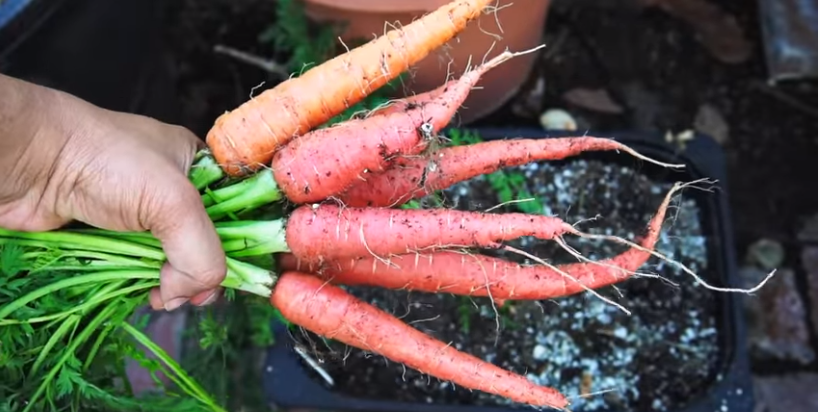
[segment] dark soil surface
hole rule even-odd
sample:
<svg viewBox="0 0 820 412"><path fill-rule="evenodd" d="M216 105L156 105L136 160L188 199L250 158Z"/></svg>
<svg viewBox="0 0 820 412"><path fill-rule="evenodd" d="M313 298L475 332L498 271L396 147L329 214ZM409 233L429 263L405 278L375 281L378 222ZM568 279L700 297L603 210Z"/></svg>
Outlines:
<svg viewBox="0 0 820 412"><path fill-rule="evenodd" d="M719 333L721 321L715 305L720 297L699 286L675 266L653 259L638 272L658 274L676 285L652 277L633 278L614 287L597 289L600 294L622 306L631 315L589 293L541 301L509 302L499 308L488 299L355 287L347 290L421 330L463 351L524 375L538 384L555 387L572 400L574 410L599 410L604 406L625 410L675 409L702 395L715 378L720 350L719 341L732 338ZM649 179L632 168L592 161L574 161L558 167L549 164L519 168L532 184L530 188L543 203L545 213L559 215L571 223L599 215L599 219L582 226L589 232L616 235L635 241L651 218L670 185ZM367 398L477 405L506 405L508 401L439 381L373 354L334 343L327 346L314 335L296 335L336 382L332 390ZM712 228L703 225L701 208L685 191L683 201L677 199L663 230L667 233L656 246L661 253L673 257L714 284L721 274L709 262L707 249L714 236ZM499 204L498 197L484 178L477 178L454 187L446 192L445 204L461 210L485 210ZM527 238L510 244L556 264L578 262L553 242ZM616 244L567 237L570 246L594 261L615 255L626 248ZM486 252L526 264L535 263L512 253ZM494 210L499 213L517 211L508 205Z"/></svg>

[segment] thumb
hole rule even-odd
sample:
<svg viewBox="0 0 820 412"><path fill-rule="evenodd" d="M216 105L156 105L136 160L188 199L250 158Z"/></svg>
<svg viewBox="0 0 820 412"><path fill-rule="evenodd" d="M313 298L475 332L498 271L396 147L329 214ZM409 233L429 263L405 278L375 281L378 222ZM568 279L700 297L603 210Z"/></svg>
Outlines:
<svg viewBox="0 0 820 412"><path fill-rule="evenodd" d="M164 190L155 190L159 197L152 202L147 202L146 219L142 222L162 244L167 260L161 269L159 290L152 290L150 297L151 306L155 309L173 310L188 301L196 305L210 304L216 298L220 284L224 279L227 271L224 251L213 224L203 206L198 192L188 180L175 175L165 180Z"/></svg>

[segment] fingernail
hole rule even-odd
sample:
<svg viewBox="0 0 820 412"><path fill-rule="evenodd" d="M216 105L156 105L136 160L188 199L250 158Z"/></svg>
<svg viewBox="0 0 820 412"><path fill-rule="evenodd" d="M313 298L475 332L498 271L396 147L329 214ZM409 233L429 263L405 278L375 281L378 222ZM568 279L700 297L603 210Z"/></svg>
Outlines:
<svg viewBox="0 0 820 412"><path fill-rule="evenodd" d="M198 305L196 306L204 306L209 305L215 302L218 297L218 292L214 291L203 301Z"/></svg>
<svg viewBox="0 0 820 412"><path fill-rule="evenodd" d="M187 298L174 298L164 304L165 310L168 311L172 311L178 308L184 304L190 299Z"/></svg>

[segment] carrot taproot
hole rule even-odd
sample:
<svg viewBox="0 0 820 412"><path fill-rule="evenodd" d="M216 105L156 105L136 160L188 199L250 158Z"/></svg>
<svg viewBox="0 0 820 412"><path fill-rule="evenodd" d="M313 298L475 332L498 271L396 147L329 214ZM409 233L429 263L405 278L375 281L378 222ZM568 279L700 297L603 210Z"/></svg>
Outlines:
<svg viewBox="0 0 820 412"><path fill-rule="evenodd" d="M365 44L333 58L307 71L300 76L287 80L247 101L235 109L218 117L206 137L206 141L217 161L230 176L239 176L255 171L268 164L276 150L293 139L321 125L361 100L402 73L453 38L483 11L493 0L453 0L404 27L391 30Z"/></svg>
<svg viewBox="0 0 820 412"><path fill-rule="evenodd" d="M456 85L460 79L453 79L436 88L422 93L412 95L399 99L391 100L367 113L367 117L385 116L406 111L411 110L419 106L425 105L437 99L448 90ZM532 51L542 48L543 45L531 50ZM505 51L504 53L509 53Z"/></svg>
<svg viewBox="0 0 820 412"><path fill-rule="evenodd" d="M449 88L453 86L459 79L454 79L448 81L434 89L420 93L389 101L369 112L366 116L384 116L412 109L425 104L436 99Z"/></svg>
<svg viewBox="0 0 820 412"><path fill-rule="evenodd" d="M383 259L370 257L348 258L325 262L301 260L292 254L282 254L278 256L280 268L284 270L297 270L316 274L335 284L375 286L392 289L401 289L426 292L488 297L505 300L535 300L556 298L617 283L629 278L648 260L661 232L662 225L673 194L679 187L675 186L667 194L647 227L645 235L638 245L614 257L596 262L582 262L559 265L552 267L544 265L523 265L503 259L480 254L470 254L459 251L439 251L431 253L405 254Z"/></svg>
<svg viewBox="0 0 820 412"><path fill-rule="evenodd" d="M316 334L363 350L370 351L439 379L452 382L465 388L487 392L529 405L565 409L570 402L555 389L534 384L525 377L509 371L465 353L410 326L393 316L312 275L295 271L283 272L275 286L270 301L287 320Z"/></svg>
<svg viewBox="0 0 820 412"><path fill-rule="evenodd" d="M394 207L413 199L423 197L462 181L507 167L523 165L535 161L558 160L590 151L623 151L642 160L648 161L666 167L683 167L679 165L663 163L642 155L627 146L612 139L588 136L574 137L535 139L514 139L482 142L469 145L442 148L426 157L411 157L399 159L393 168L382 173L369 175L349 188L346 192L336 197L345 204L351 207Z"/></svg>
<svg viewBox="0 0 820 412"><path fill-rule="evenodd" d="M372 256L383 257L398 254L464 247L493 248L501 246L500 242L526 236L549 240L561 235L579 233L573 226L556 217L518 213L505 214L439 209L350 208L327 203L318 205L303 205L295 209L288 218L285 230L285 239L290 252L301 259L322 261L350 257Z"/></svg>
<svg viewBox="0 0 820 412"><path fill-rule="evenodd" d="M433 99L402 111L396 111L387 115L348 120L337 125L312 131L288 143L274 154L271 165L277 183L288 199L296 203L316 202L341 193L368 173L379 173L389 169L393 161L400 156L414 156L425 150L441 129L448 124L467 97L471 89L486 72L512 58L529 51L514 53L507 51L478 66L452 82Z"/></svg>
<svg viewBox="0 0 820 412"><path fill-rule="evenodd" d="M414 109L416 107L425 105L437 99L444 93L458 83L460 79L452 79L434 89L420 93L389 101L382 105L367 113L367 117L381 116L385 116ZM529 51L534 51L543 47L543 45ZM505 51L504 53L509 53Z"/></svg>

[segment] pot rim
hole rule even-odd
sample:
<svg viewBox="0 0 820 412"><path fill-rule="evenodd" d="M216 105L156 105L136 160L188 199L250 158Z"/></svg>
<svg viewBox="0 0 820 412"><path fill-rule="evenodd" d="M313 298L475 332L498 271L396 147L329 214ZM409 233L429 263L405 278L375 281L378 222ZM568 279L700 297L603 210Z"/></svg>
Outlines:
<svg viewBox="0 0 820 412"><path fill-rule="evenodd" d="M400 0L304 0L305 2L329 8L334 8L349 11L372 13L396 13L419 12L426 12L434 10L445 4L449 3L451 0L414 0L414 1Z"/></svg>

